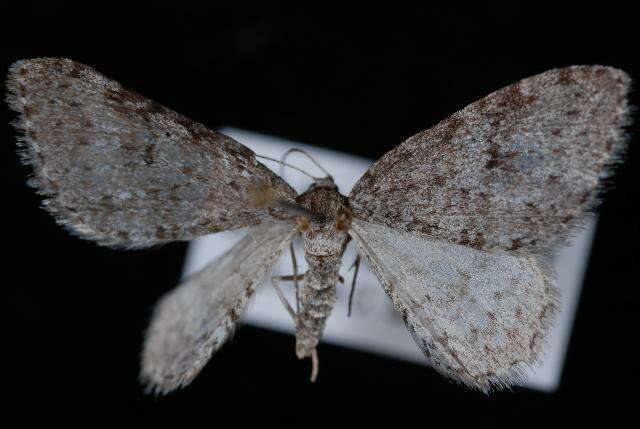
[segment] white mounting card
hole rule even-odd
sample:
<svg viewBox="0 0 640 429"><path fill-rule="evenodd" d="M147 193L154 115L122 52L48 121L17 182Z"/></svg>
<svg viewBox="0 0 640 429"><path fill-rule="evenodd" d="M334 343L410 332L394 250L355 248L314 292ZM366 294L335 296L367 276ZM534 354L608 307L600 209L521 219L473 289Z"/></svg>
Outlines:
<svg viewBox="0 0 640 429"><path fill-rule="evenodd" d="M345 281L344 285L338 283L338 300L328 320L322 341L423 365L427 365L426 360L404 325L400 316L393 308L391 302L364 259L360 267L351 317L347 317L347 303L353 271L348 270L356 256L354 244L350 242L343 258L341 274ZM560 249L553 261L557 283L561 296L561 309L550 337L546 355L539 367L533 370L523 385L532 388L552 393L558 387L590 249L595 226L595 219L591 219L584 228L575 235L571 246ZM225 128L220 131L253 150L257 154L278 159L289 149L296 148L306 150L332 175L342 194L348 195L353 186L371 164L370 160L339 152L233 128ZM293 334L294 329L292 320L283 307L267 277L256 294L243 320L247 324ZM228 231L201 237L190 244L183 273L185 277L198 270L233 246L243 235L245 231ZM287 167L283 178L300 193L305 191L311 183L311 179ZM322 172L300 153L292 153L287 161L317 176L322 176ZM285 251L272 270L273 275L292 274L292 264L289 252ZM299 239L294 244L300 273L305 272L307 267ZM289 286L285 283L282 288L290 302L295 302L293 284ZM273 162L260 160L278 174L282 175L281 166ZM291 351L294 357L294 343L292 338Z"/></svg>

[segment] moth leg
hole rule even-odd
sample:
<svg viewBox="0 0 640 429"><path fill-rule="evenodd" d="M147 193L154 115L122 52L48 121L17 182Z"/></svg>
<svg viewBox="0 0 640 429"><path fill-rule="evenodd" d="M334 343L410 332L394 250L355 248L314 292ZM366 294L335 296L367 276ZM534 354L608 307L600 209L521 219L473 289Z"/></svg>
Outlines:
<svg viewBox="0 0 640 429"><path fill-rule="evenodd" d="M272 284L280 300L285 308L292 318L295 324L298 325L299 321L297 314L293 309L287 300L277 283L278 281L298 279L298 276L273 276L271 279Z"/></svg>
<svg viewBox="0 0 640 429"><path fill-rule="evenodd" d="M354 276L353 276L351 288L349 297L348 306L348 317L350 317L352 312L352 304L355 291L356 279L358 274L360 262L360 254L357 254L356 258L353 263L349 270L355 268Z"/></svg>
<svg viewBox="0 0 640 429"><path fill-rule="evenodd" d="M295 291L296 307L296 313L300 312L299 311L300 301L299 293L298 276L298 267L293 245L293 239L290 243L290 250L292 259L294 282Z"/></svg>
<svg viewBox="0 0 640 429"><path fill-rule="evenodd" d="M285 281L303 280L304 276L303 274L300 274L296 275L291 275L275 276L278 280Z"/></svg>

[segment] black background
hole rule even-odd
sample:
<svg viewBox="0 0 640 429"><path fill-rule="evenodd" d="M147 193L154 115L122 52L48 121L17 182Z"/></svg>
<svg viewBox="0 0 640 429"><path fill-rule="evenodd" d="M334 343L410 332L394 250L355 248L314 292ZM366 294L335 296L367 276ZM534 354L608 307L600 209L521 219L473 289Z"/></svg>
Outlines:
<svg viewBox="0 0 640 429"><path fill-rule="evenodd" d="M137 382L140 341L154 302L178 281L187 244L179 243L149 250L124 252L105 249L69 236L39 206L40 199L25 183L29 170L17 162L13 129L4 124L9 198L2 206L11 220L5 223L6 269L2 292L9 304L5 354L12 359L7 376L18 383L6 387L24 417L88 417L87 423L113 417L143 416L145 421L172 416L187 420L201 418L213 427L230 417L234 423L363 423L388 421L398 427L410 420L422 426L457 423L553 421L598 413L610 422L625 418L632 410L632 389L638 374L638 358L633 352L637 340L638 230L638 139L632 140L626 163L619 168L604 202L560 389L553 395L518 388L488 396L456 386L429 369L332 346L321 344L322 370L315 386L307 382L309 365L294 358L292 337L245 326L187 389L162 399L144 396ZM635 13L611 2L563 8L558 4L519 6L514 3L480 7L435 5L421 10L366 6L347 11L344 4L313 9L240 3L230 5L192 4L182 1L142 7L132 2L124 7L100 2L68 5L63 2L24 3L20 10L3 7L6 34L0 48L3 71L13 60L42 56L65 56L92 66L104 74L208 126L233 125L376 159L412 134L430 126L483 95L522 78L562 65L599 63L620 67L639 80Z"/></svg>

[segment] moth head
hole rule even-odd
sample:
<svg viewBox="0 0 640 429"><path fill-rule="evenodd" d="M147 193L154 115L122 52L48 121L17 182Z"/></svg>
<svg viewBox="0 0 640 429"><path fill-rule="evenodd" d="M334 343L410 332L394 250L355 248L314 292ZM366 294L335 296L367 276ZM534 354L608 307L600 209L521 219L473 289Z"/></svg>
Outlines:
<svg viewBox="0 0 640 429"><path fill-rule="evenodd" d="M330 175L325 176L327 177L318 178L314 178L314 183L310 184L309 190L313 189L324 188L330 189L336 191L338 191L338 187L335 183L332 176Z"/></svg>

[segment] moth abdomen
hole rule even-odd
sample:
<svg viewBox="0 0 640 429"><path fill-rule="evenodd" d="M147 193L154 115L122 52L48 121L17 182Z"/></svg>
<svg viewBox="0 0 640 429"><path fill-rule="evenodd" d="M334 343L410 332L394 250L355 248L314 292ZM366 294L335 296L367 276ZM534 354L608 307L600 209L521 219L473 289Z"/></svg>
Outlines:
<svg viewBox="0 0 640 429"><path fill-rule="evenodd" d="M336 285L338 281L338 273L340 266L340 253L334 255L321 257L306 254L310 269L305 274L300 290L300 304L297 316L298 322L296 329L296 355L300 358L311 357L322 335L327 319L330 315L336 300Z"/></svg>

